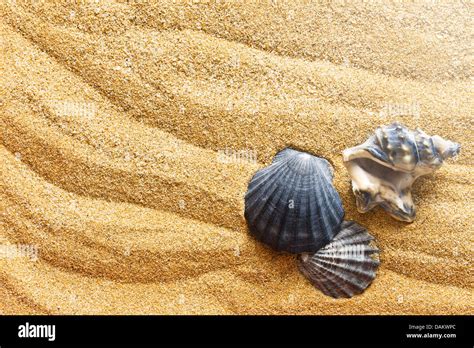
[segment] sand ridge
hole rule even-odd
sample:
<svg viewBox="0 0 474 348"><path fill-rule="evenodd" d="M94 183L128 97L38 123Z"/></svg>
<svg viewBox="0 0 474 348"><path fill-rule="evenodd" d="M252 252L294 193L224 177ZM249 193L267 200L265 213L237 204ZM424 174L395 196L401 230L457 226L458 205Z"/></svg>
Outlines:
<svg viewBox="0 0 474 348"><path fill-rule="evenodd" d="M1 243L36 244L41 252L39 262L22 259L0 260L2 302L0 308L3 313L230 313L345 314L380 313L425 314L472 313L474 307L472 274L474 198L472 170L473 139L472 94L469 25L452 27L450 20L467 21L472 5L382 5L367 6L284 3L275 7L265 4L190 4L166 2L155 4L104 1L92 4L6 2L1 2L0 117L1 132L0 227ZM383 263L374 284L362 295L349 300L334 301L313 289L297 271L294 256L275 253L249 237L243 216L243 198L253 172L267 164L277 151L289 145L326 157L335 167L335 185L341 195L348 219L353 219L366 226L377 239ZM348 175L342 164L340 151L365 139L375 126L396 119L463 144L460 157L417 183L414 192L418 213L417 220L409 225L392 220L380 208L366 214L357 213ZM386 104L420 107L420 115L380 115ZM224 161L221 155L224 148L256 153L256 160ZM399 27L391 15L395 12L406 25ZM427 10L423 20L417 14L421 8Z"/></svg>

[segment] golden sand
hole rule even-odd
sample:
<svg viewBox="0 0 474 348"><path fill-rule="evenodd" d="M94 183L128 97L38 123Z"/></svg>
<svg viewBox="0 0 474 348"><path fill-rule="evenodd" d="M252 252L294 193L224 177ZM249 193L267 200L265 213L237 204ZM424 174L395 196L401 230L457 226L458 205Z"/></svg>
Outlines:
<svg viewBox="0 0 474 348"><path fill-rule="evenodd" d="M472 19L474 7L468 2L292 2L190 2L100 1L75 5L70 2L27 2L0 0L0 245L32 245L38 247L39 259L35 262L25 257L0 258L0 311L7 314L46 313L71 314L185 314L466 314L474 312L473 276L474 174L473 168L474 130L472 83ZM351 299L333 300L313 288L297 270L294 255L278 254L249 237L243 214L243 200L250 177L285 146L293 146L327 158L335 167L335 183L346 210L346 217L364 224L377 239L382 261L378 276L366 292ZM363 141L375 127L395 120L463 144L461 155L430 176L419 180L413 189L419 216L412 225L396 221L379 208L364 215L356 211L348 174L342 164L341 151ZM227 149L255 155L257 160L223 161L220 154Z"/></svg>

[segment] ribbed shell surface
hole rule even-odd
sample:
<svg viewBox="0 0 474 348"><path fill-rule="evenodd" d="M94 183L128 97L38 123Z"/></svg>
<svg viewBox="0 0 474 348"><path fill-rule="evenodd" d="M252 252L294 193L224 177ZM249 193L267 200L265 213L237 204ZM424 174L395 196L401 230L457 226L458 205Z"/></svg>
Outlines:
<svg viewBox="0 0 474 348"><path fill-rule="evenodd" d="M286 251L292 253L315 252L331 241L338 232L344 216L344 212L340 198L332 183L332 174L328 161L309 154L291 149L285 149L276 155L271 165L258 171L250 181L245 199L245 217L251 233L259 240L278 251Z"/></svg>
<svg viewBox="0 0 474 348"><path fill-rule="evenodd" d="M341 227L341 231L330 243L313 255L303 255L299 257L298 266L301 272L309 279L311 283L325 294L335 298L348 298L361 293L369 286L374 279L379 265L378 254L379 250L374 246L370 244L373 238L365 228L352 221L344 221Z"/></svg>

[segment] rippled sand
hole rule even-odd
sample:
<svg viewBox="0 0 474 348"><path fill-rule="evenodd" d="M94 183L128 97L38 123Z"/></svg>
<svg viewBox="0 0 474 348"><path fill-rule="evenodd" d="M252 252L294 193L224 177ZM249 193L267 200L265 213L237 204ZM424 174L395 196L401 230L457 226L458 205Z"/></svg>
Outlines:
<svg viewBox="0 0 474 348"><path fill-rule="evenodd" d="M1 0L0 6L0 245L37 245L40 258L35 262L26 257L0 258L0 312L7 313L125 314L134 313L264 314L268 313L305 314L465 314L474 312L472 275L474 207L472 58L473 6L467 2L364 3L288 2L182 2L105 1L81 5ZM344 203L347 218L363 223L377 239L383 261L377 278L365 293L352 299L334 300L315 290L296 269L295 256L275 253L249 237L243 215L243 199L250 177L285 146L293 146L325 157L335 166L335 183ZM341 151L364 140L376 126L396 120L463 144L461 155L431 176L420 179L414 186L418 215L413 225L397 222L380 209L362 215L356 211L348 174L342 164ZM256 160L224 161L220 153L226 149L256 156Z"/></svg>

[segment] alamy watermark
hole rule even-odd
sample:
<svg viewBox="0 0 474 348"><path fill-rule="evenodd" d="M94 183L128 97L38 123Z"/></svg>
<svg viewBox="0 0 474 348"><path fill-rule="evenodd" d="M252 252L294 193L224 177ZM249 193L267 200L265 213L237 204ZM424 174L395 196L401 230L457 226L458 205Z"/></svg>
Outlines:
<svg viewBox="0 0 474 348"><path fill-rule="evenodd" d="M382 108L379 112L379 116L384 119L392 117L407 116L411 116L416 119L420 119L421 109L419 102L405 103L398 103L390 102L384 104Z"/></svg>
<svg viewBox="0 0 474 348"><path fill-rule="evenodd" d="M55 341L56 333L56 329L55 325L45 325L31 324L27 321L24 325L19 325L18 330L18 338L45 338L49 341Z"/></svg>
<svg viewBox="0 0 474 348"><path fill-rule="evenodd" d="M349 258L355 260L363 260L367 258L366 254L367 252L367 246L363 244L349 245L344 245L344 243L339 241L332 242L333 247L327 251L326 255L330 257L339 258Z"/></svg>
<svg viewBox="0 0 474 348"><path fill-rule="evenodd" d="M38 245L22 244L0 244L0 259L28 258L32 261L38 261Z"/></svg>
<svg viewBox="0 0 474 348"><path fill-rule="evenodd" d="M68 100L52 100L51 104L57 114L62 117L69 117L92 118L96 115L97 107L95 103L91 102L80 101Z"/></svg>
<svg viewBox="0 0 474 348"><path fill-rule="evenodd" d="M224 164L233 163L240 163L242 164L247 163L257 163L257 154L255 150L246 149L242 149L238 150L230 148L226 148L224 149L218 150L217 155L217 159L219 163L226 163Z"/></svg>

